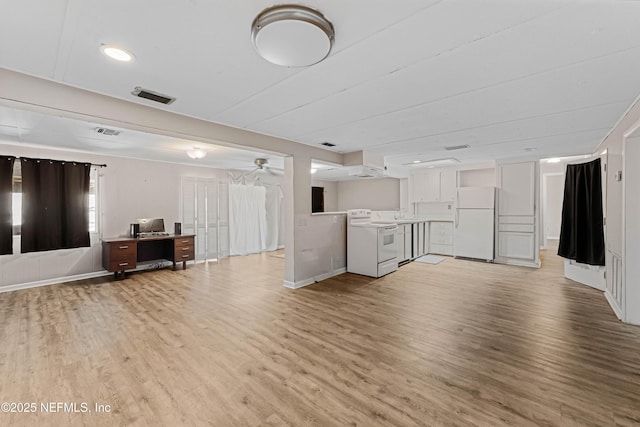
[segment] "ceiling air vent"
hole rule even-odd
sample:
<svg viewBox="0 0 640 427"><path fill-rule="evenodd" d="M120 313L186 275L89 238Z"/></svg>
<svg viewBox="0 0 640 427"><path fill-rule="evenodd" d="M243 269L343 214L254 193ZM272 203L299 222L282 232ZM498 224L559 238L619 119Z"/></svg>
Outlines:
<svg viewBox="0 0 640 427"><path fill-rule="evenodd" d="M101 127L96 127L98 128L95 128L96 133L103 135L112 136L116 136L118 135L122 132L118 130Z"/></svg>
<svg viewBox="0 0 640 427"><path fill-rule="evenodd" d="M461 145L444 147L445 150L450 151L463 149L470 148L470 146L465 144L466 145Z"/></svg>
<svg viewBox="0 0 640 427"><path fill-rule="evenodd" d="M324 142L320 144L327 147L335 147L336 145L329 142Z"/></svg>
<svg viewBox="0 0 640 427"><path fill-rule="evenodd" d="M176 98L165 95L138 87L136 87L131 93L135 96L147 99L164 104L170 104L174 102Z"/></svg>

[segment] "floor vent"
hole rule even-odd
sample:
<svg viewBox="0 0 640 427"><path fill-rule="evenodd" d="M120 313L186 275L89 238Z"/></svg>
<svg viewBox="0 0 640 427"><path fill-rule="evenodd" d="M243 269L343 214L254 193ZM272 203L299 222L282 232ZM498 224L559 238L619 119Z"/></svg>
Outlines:
<svg viewBox="0 0 640 427"><path fill-rule="evenodd" d="M135 96L147 99L164 104L170 104L174 102L176 98L165 95L138 87L136 87L131 93Z"/></svg>

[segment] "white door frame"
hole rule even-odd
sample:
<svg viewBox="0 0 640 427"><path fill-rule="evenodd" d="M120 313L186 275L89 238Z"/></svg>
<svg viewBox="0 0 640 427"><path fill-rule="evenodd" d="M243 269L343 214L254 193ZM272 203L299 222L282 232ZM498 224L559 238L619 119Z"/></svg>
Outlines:
<svg viewBox="0 0 640 427"><path fill-rule="evenodd" d="M563 172L551 172L547 173L543 173L542 178L543 178L542 193L542 203L543 207L541 224L543 248L546 248L547 246L546 224L549 212L548 213L547 193L548 195L547 186L547 178L550 176L563 176L566 174Z"/></svg>

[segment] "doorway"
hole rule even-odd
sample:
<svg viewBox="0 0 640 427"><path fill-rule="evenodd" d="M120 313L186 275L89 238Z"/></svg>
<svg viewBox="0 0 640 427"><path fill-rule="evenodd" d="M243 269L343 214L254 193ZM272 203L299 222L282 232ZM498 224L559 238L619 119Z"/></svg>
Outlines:
<svg viewBox="0 0 640 427"><path fill-rule="evenodd" d="M547 173L543 174L543 194L544 242L544 247L557 247L558 241L560 234L564 193L564 183L565 177L563 172L556 172L554 173Z"/></svg>

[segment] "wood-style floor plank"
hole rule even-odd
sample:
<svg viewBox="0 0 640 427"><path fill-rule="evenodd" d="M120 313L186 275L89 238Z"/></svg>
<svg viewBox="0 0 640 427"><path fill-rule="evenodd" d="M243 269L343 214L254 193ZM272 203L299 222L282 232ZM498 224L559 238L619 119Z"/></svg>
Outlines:
<svg viewBox="0 0 640 427"><path fill-rule="evenodd" d="M102 278L0 294L0 402L36 402L39 410L34 414L0 413L0 425L156 426L167 425L262 426L627 426L640 425L640 328L619 323L600 292L563 278L561 258L543 251L543 267L538 270L448 258L438 265L411 263L381 279L345 274L296 291L283 288L284 259L268 254L238 257L176 271L164 270L130 274L122 281ZM88 403L91 413L42 413L40 402ZM95 403L110 405L110 413L93 412Z"/></svg>

